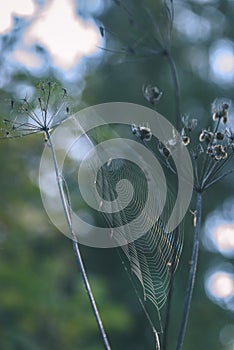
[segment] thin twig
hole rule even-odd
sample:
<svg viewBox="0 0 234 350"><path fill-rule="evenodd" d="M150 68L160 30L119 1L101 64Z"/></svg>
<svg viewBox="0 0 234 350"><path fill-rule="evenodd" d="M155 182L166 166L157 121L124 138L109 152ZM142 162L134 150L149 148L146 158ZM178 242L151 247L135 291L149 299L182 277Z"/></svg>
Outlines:
<svg viewBox="0 0 234 350"><path fill-rule="evenodd" d="M177 130L180 129L181 123L180 101L180 88L177 70L174 60L171 54L168 50L167 51L166 49L165 54L168 60L170 67L173 81L175 90L175 102L176 114L175 112L176 118L176 126ZM165 319L165 326L163 338L163 350L167 350L167 344L168 332L170 321L170 313L173 293L174 277L174 266L176 263L176 251L175 251L173 256L172 263L172 271L169 289L168 300ZM179 234L179 227L177 227L175 231L175 241L177 241L177 238Z"/></svg>
<svg viewBox="0 0 234 350"><path fill-rule="evenodd" d="M210 184L212 184L216 182L218 178L219 179L222 178L222 175L217 177L217 176L224 167L233 159L233 155L232 153L228 155L228 156L223 162L219 162L219 164L214 164L215 166L213 170L214 171L209 172L203 180L202 183L202 188L204 188L204 189L210 186Z"/></svg>
<svg viewBox="0 0 234 350"><path fill-rule="evenodd" d="M82 276L88 296L99 328L105 348L107 350L111 350L111 349L104 327L98 310L96 304L87 276L78 244L76 240L75 235L73 231L72 223L69 209L67 203L63 188L63 180L60 174L57 160L54 147L49 130L47 128L45 132L51 149L51 151L54 165L59 192L64 212L65 216L72 239L74 248L76 255L78 264L80 268Z"/></svg>
<svg viewBox="0 0 234 350"><path fill-rule="evenodd" d="M199 236L201 220L202 198L202 193L198 191L197 195L196 216L196 223L194 235L193 249L192 253L191 266L189 275L189 279L187 289L186 296L183 313L178 340L176 350L181 350L183 344L189 313L191 305L192 295L193 294L195 278L196 274L198 257L199 245Z"/></svg>
<svg viewBox="0 0 234 350"><path fill-rule="evenodd" d="M210 186L214 185L214 184L222 179L228 175L234 172L234 169L230 169L230 170L223 174L218 177L212 181L210 182L205 186L204 187L204 191L208 189Z"/></svg>
<svg viewBox="0 0 234 350"><path fill-rule="evenodd" d="M180 129L181 123L181 116L180 97L180 88L178 75L176 65L172 56L169 50L165 50L165 52L164 53L169 63L171 71L173 81L175 90L175 100L176 118L176 128L179 129Z"/></svg>

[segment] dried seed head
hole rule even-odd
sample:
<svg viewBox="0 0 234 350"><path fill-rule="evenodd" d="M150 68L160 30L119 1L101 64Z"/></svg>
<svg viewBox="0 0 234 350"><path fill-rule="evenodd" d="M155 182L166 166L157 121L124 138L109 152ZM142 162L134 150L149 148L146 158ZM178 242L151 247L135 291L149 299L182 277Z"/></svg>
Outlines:
<svg viewBox="0 0 234 350"><path fill-rule="evenodd" d="M162 150L164 156L167 158L170 156L170 152L168 148L164 147Z"/></svg>
<svg viewBox="0 0 234 350"><path fill-rule="evenodd" d="M212 155L214 152L214 147L212 146L210 146L208 147L206 152L208 153L206 154Z"/></svg>
<svg viewBox="0 0 234 350"><path fill-rule="evenodd" d="M209 142L214 138L214 133L209 131L206 133L206 141Z"/></svg>
<svg viewBox="0 0 234 350"><path fill-rule="evenodd" d="M222 119L223 124L226 124L227 122L227 114L223 116Z"/></svg>
<svg viewBox="0 0 234 350"><path fill-rule="evenodd" d="M139 129L140 134L140 138L143 140L150 141L152 137L152 133L150 128L148 127L140 126Z"/></svg>
<svg viewBox="0 0 234 350"><path fill-rule="evenodd" d="M223 140L224 138L224 133L222 132L217 132L215 135L216 140Z"/></svg>
<svg viewBox="0 0 234 350"><path fill-rule="evenodd" d="M204 142L206 138L206 136L204 132L202 131L199 136L199 140L200 142Z"/></svg>
<svg viewBox="0 0 234 350"><path fill-rule="evenodd" d="M225 103L223 103L222 106L223 111L227 111L229 108L229 104Z"/></svg>
<svg viewBox="0 0 234 350"><path fill-rule="evenodd" d="M34 101L25 96L17 102L11 101L11 114L15 114L13 120L6 120L8 131L4 136L12 138L22 136L24 136L36 133L41 133L57 126L64 120L67 118L70 113L70 107L68 107L68 97L65 89L60 87L60 86L49 81L50 82L41 82L38 87L38 94Z"/></svg>
<svg viewBox="0 0 234 350"><path fill-rule="evenodd" d="M185 135L186 136L182 136L182 142L186 147L190 142L190 138L189 137Z"/></svg>
<svg viewBox="0 0 234 350"><path fill-rule="evenodd" d="M224 151L220 154L222 155L222 159L226 159L227 157L227 153L228 152Z"/></svg>
<svg viewBox="0 0 234 350"><path fill-rule="evenodd" d="M216 161L220 161L222 158L222 156L220 155L215 155L214 158Z"/></svg>
<svg viewBox="0 0 234 350"><path fill-rule="evenodd" d="M222 121L225 125L227 122L227 118L228 114L229 104L225 102L221 103L221 105L219 104L217 104L217 100L216 99L212 105L213 113L213 120L216 121L222 119Z"/></svg>
<svg viewBox="0 0 234 350"><path fill-rule="evenodd" d="M143 94L147 101L154 105L159 101L162 95L162 93L156 86L146 85L148 86L143 86Z"/></svg>
<svg viewBox="0 0 234 350"><path fill-rule="evenodd" d="M214 144L216 145L209 146L206 151L208 155L209 155L217 161L219 161L223 159L227 158L227 154L226 147L221 144Z"/></svg>
<svg viewBox="0 0 234 350"><path fill-rule="evenodd" d="M166 158L168 158L170 155L170 150L166 147L165 147L163 143L159 142L158 147L160 153Z"/></svg>
<svg viewBox="0 0 234 350"><path fill-rule="evenodd" d="M150 128L147 126L137 126L136 124L132 124L131 127L132 133L143 140L148 141L150 141L152 137L152 133Z"/></svg>
<svg viewBox="0 0 234 350"><path fill-rule="evenodd" d="M219 114L216 112L214 112L212 117L214 121L217 121L219 118Z"/></svg>
<svg viewBox="0 0 234 350"><path fill-rule="evenodd" d="M137 125L136 124L132 124L131 127L132 133L135 134L137 133Z"/></svg>
<svg viewBox="0 0 234 350"><path fill-rule="evenodd" d="M99 29L101 37L104 37L104 27L103 26L99 26Z"/></svg>
<svg viewBox="0 0 234 350"><path fill-rule="evenodd" d="M199 136L199 141L201 142L206 141L208 143L213 140L214 136L214 133L210 131L206 130L203 130Z"/></svg>
<svg viewBox="0 0 234 350"><path fill-rule="evenodd" d="M220 144L215 144L213 147L213 149L217 152L221 151L222 149L222 145Z"/></svg>

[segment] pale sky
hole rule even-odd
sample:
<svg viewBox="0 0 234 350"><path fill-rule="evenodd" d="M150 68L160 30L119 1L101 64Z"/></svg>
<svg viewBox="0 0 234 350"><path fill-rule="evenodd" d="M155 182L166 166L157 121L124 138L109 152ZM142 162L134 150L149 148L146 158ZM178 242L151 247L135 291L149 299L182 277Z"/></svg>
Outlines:
<svg viewBox="0 0 234 350"><path fill-rule="evenodd" d="M88 7L91 12L96 11L104 6L103 0L46 0L44 6L39 6L35 0L0 0L0 35L9 34L14 28L14 18L23 19L27 24L13 49L10 54L6 59L6 63L11 63L25 67L33 72L33 69L40 72L46 65L50 64L57 69L65 74L69 71L76 67L82 57L98 52L97 46L101 45L101 40L99 30L90 19L85 20L77 16L75 5ZM231 44L224 40L215 43L210 51L209 61L211 79L219 83L227 83L233 81L234 73L234 50ZM189 8L181 7L176 11L175 22L175 26L180 33L189 37L191 41L202 40L211 34L209 21L193 13ZM42 47L49 55L49 60L44 58L37 53L35 49L36 44ZM198 0L201 2L212 2L217 0Z"/></svg>
<svg viewBox="0 0 234 350"><path fill-rule="evenodd" d="M98 29L90 19L85 20L76 15L75 0L50 0L45 1L45 5L42 7L37 4L35 0L0 0L0 35L10 34L14 27L14 18L19 18L27 24L18 39L17 43L9 55L10 62L19 63L20 65L29 69L41 69L45 63L35 50L35 45L42 47L48 54L53 65L58 69L64 72L70 70L77 65L82 57L93 54L98 51L97 47L100 43L101 38Z"/></svg>

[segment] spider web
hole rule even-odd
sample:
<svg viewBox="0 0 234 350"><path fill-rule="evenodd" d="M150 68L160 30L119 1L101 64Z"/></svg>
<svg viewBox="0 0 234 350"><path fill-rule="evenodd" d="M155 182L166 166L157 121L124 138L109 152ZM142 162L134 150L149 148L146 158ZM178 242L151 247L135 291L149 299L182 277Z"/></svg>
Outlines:
<svg viewBox="0 0 234 350"><path fill-rule="evenodd" d="M169 183L167 190L167 199L162 213L158 219L148 231L138 239L120 248L124 254L120 255L124 257L128 271L130 271L130 276L135 276L140 283L142 294L141 298L145 303L148 299L155 306L159 319L161 330L162 330L160 311L166 302L172 276L176 269L182 249L183 239L183 232L180 228L178 232L167 232L165 229L167 223L175 201L175 195ZM140 213L142 214L148 194L148 181L155 181L155 174L151 172L149 164L143 161L142 167L149 171L144 172L134 163L122 158L111 159L99 169L96 178L96 188L99 195L106 201L113 201L117 197L116 185L120 184L117 191L125 193L127 199L131 185L134 190L134 195L128 203L125 208L117 212L110 213L102 212L107 227L111 228L121 226L136 218ZM101 130L97 128L86 136L94 146L103 140L103 135ZM148 220L148 215L146 211L140 225L144 228ZM128 179L127 184L121 187L121 179ZM133 149L132 151L133 157L140 157ZM88 171L94 171L91 165ZM135 280L134 285L138 290L138 287ZM132 136L130 132L131 129L129 125L129 136ZM113 129L110 134L114 137ZM116 137L120 137L116 133ZM156 158L158 153L155 153Z"/></svg>
<svg viewBox="0 0 234 350"><path fill-rule="evenodd" d="M131 270L138 279L142 287L144 300L150 300L159 311L166 302L172 273L176 270L182 248L182 230L177 239L173 231L169 233L164 230L174 203L171 192L168 196L167 201L162 214L149 231L138 239L125 246L121 247L127 258ZM147 181L153 181L153 175L148 173L148 179L145 179L143 173L138 167L123 159L116 159L111 161L113 164L108 166L104 165L97 177L97 186L99 193L102 193L102 197L106 200L112 201L116 196L115 188L117 183L124 178L130 180L131 184L134 188L134 197L127 207L119 212L110 214L103 212L103 216L110 227L122 226L132 220L141 213L144 207L147 195ZM144 217L147 224L147 211ZM126 194L129 191L125 188L123 188ZM144 226L144 220L142 224Z"/></svg>

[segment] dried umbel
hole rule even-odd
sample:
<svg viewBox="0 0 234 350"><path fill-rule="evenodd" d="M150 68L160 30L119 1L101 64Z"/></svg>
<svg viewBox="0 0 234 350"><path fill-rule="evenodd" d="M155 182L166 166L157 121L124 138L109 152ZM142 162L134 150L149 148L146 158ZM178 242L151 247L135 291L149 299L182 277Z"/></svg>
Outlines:
<svg viewBox="0 0 234 350"><path fill-rule="evenodd" d="M216 99L212 105L212 112L213 126L202 130L197 137L197 132L192 133L198 127L198 123L193 120L189 121L189 119L182 119L184 126L182 130L182 137L189 134L191 141L190 153L192 157L194 168L195 190L202 192L216 182L231 172L230 161L234 155L234 133L230 128L224 127L228 120L228 114L229 104L225 102L218 103Z"/></svg>
<svg viewBox="0 0 234 350"><path fill-rule="evenodd" d="M24 136L37 133L42 133L46 134L46 132L52 129L67 119L70 114L71 110L69 98L66 89L61 87L59 84L49 81L45 82L41 82L38 87L37 92L37 96L33 99L27 97L27 96L18 101L11 100L11 109L10 114L15 116L11 119L3 119L4 125L0 130L1 132L1 138L11 138ZM45 136L45 142L47 139Z"/></svg>
<svg viewBox="0 0 234 350"><path fill-rule="evenodd" d="M229 167L231 158L234 156L234 131L230 128L223 128L223 125L227 124L229 104L223 102L219 105L217 105L217 101L215 101L216 114L214 119L214 110L212 110L213 126L206 129L202 129L200 133L198 133L198 119L191 119L187 116L182 117L182 127L179 134L173 130L172 138L158 143L156 151L155 146L150 149L154 152L158 151L164 159L164 164L176 174L176 170L174 167L172 157L173 151L181 144L188 147L193 163L194 172L195 188L197 191L202 192L214 183L233 171ZM150 141L152 137L152 133L149 126L139 126L132 124L131 129L133 134L134 134L143 141Z"/></svg>

